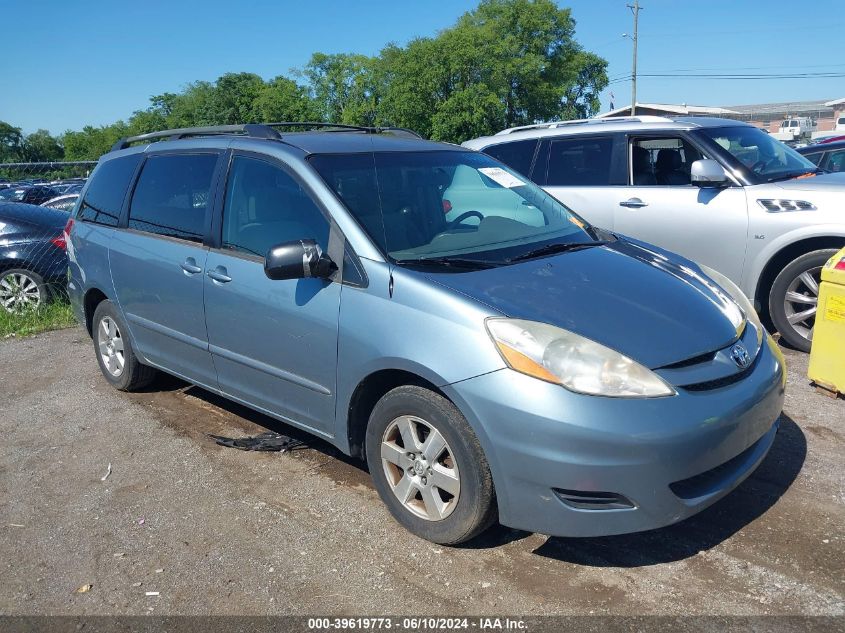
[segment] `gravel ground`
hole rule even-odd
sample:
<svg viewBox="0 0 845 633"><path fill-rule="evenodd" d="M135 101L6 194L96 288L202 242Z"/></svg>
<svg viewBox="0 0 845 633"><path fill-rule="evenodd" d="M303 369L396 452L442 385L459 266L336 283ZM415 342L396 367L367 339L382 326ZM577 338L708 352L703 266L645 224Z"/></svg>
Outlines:
<svg viewBox="0 0 845 633"><path fill-rule="evenodd" d="M845 614L845 478L841 460L845 446L845 402L818 395L806 381L806 355L787 351L789 383L781 430L766 461L740 488L710 509L676 526L636 535L590 539L562 539L498 528L465 548L438 547L414 537L399 527L381 504L363 467L316 439L293 453L248 453L217 446L205 434L242 435L272 429L297 434L287 427L179 381L164 378L145 394L114 392L100 376L87 334L76 328L25 339L0 341L0 433L0 614L478 614L495 612L514 614Z"/></svg>

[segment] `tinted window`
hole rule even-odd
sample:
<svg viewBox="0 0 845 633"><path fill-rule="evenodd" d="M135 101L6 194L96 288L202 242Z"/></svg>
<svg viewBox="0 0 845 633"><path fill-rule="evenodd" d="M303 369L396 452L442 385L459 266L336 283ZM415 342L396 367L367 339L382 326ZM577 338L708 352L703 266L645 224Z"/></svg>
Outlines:
<svg viewBox="0 0 845 633"><path fill-rule="evenodd" d="M577 138L559 139L551 141L546 184L550 186L595 186L608 185L610 181L610 172L612 149L612 139L608 137L600 138Z"/></svg>
<svg viewBox="0 0 845 633"><path fill-rule="evenodd" d="M98 166L94 173L84 199L78 211L77 218L81 220L111 226L116 226L118 222L121 208L131 178L142 155L136 154L128 156L109 160Z"/></svg>
<svg viewBox="0 0 845 633"><path fill-rule="evenodd" d="M328 247L329 223L311 198L289 174L279 167L262 160L236 156L233 161L228 179L223 216L222 244L224 248L233 249L263 257L271 247L279 243L303 239L315 239L324 250Z"/></svg>
<svg viewBox="0 0 845 633"><path fill-rule="evenodd" d="M702 158L702 154L686 141L676 137L669 138L658 138L636 139L631 142L630 162L631 184L638 185L689 185L691 166L693 162Z"/></svg>
<svg viewBox="0 0 845 633"><path fill-rule="evenodd" d="M806 153L802 155L809 160L814 164L818 165L820 161L823 156L823 152L810 153L812 154Z"/></svg>
<svg viewBox="0 0 845 633"><path fill-rule="evenodd" d="M129 213L129 228L201 243L205 230L206 209L209 202L213 174L218 157L214 154L196 154L192 155L161 155L148 158L142 169L132 200Z"/></svg>
<svg viewBox="0 0 845 633"><path fill-rule="evenodd" d="M516 171L526 175L529 175L537 143L537 139L527 140L500 144L489 147L484 150L485 153L502 162Z"/></svg>
<svg viewBox="0 0 845 633"><path fill-rule="evenodd" d="M831 152L828 153L827 159L826 170L833 172L845 172L845 149Z"/></svg>

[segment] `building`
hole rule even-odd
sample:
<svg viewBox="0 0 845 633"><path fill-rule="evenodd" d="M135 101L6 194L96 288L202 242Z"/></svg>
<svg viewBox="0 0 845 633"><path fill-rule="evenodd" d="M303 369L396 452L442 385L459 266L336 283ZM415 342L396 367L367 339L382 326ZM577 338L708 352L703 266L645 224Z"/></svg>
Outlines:
<svg viewBox="0 0 845 633"><path fill-rule="evenodd" d="M782 121L795 117L809 117L816 122L818 132L833 131L837 117L845 116L845 98L826 101L822 100L729 106L719 107L678 104L637 103L637 115L678 116L710 116L735 119L745 121L774 133L778 130ZM597 118L621 117L630 115L630 105L597 115Z"/></svg>

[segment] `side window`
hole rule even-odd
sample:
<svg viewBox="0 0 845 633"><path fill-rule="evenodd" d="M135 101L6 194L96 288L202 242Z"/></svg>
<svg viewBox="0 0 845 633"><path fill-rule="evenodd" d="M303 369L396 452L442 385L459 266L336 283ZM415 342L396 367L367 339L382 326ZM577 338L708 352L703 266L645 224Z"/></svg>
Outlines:
<svg viewBox="0 0 845 633"><path fill-rule="evenodd" d="M845 149L834 151L828 153L827 156L826 169L831 172L845 172Z"/></svg>
<svg viewBox="0 0 845 633"><path fill-rule="evenodd" d="M161 155L149 157L143 167L130 205L128 226L133 229L195 242L202 242L205 231L206 208L209 203L213 175L218 155L206 153L186 155Z"/></svg>
<svg viewBox="0 0 845 633"><path fill-rule="evenodd" d="M604 186L610 184L611 162L613 141L612 137L596 137L585 138L579 137L553 140L550 145L546 186Z"/></svg>
<svg viewBox="0 0 845 633"><path fill-rule="evenodd" d="M535 139L526 140L500 144L489 147L483 150L483 152L496 159L520 173L529 176L536 148L538 141Z"/></svg>
<svg viewBox="0 0 845 633"><path fill-rule="evenodd" d="M127 156L106 161L97 167L77 215L77 219L88 222L110 226L117 226L123 201L131 178L142 156L140 153Z"/></svg>
<svg viewBox="0 0 845 633"><path fill-rule="evenodd" d="M804 154L805 159L806 158L816 165L819 165L824 154L823 152L817 152L810 154Z"/></svg>
<svg viewBox="0 0 845 633"><path fill-rule="evenodd" d="M665 138L644 138L632 140L630 150L630 183L636 186L653 185L674 186L691 185L690 172L692 163L702 158L702 154L686 141L675 136Z"/></svg>
<svg viewBox="0 0 845 633"><path fill-rule="evenodd" d="M327 247L330 226L328 221L313 201L292 176L279 167L263 160L240 156L234 156L228 178L223 215L222 247L262 257L276 244L302 239L315 239L324 251Z"/></svg>

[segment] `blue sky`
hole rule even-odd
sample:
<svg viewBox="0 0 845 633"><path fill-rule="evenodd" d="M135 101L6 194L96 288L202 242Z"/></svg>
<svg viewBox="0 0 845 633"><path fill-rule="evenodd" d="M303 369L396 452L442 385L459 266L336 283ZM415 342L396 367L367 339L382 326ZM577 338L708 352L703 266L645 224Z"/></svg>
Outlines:
<svg viewBox="0 0 845 633"><path fill-rule="evenodd" d="M405 0L311 1L151 0L130 3L125 0L8 0L2 3L4 55L0 56L0 118L29 132L42 127L54 132L110 123L147 106L150 95L179 90L187 81L213 80L225 72L252 71L267 79L304 65L313 51L376 53L389 41L404 43L415 36L430 35L453 24L459 15L477 4L469 0ZM639 67L641 73L699 70L706 72L845 72L841 43L845 17L841 1L821 0L800 3L777 0L641 0ZM639 82L638 101L722 105L844 97L845 78L734 80L642 77ZM608 59L610 79L630 74L631 44L621 33L631 33L631 15L625 0L572 0L558 5L572 7L578 42ZM630 80L617 82L602 94L602 110L608 109L610 89L614 92L616 107L630 103Z"/></svg>

